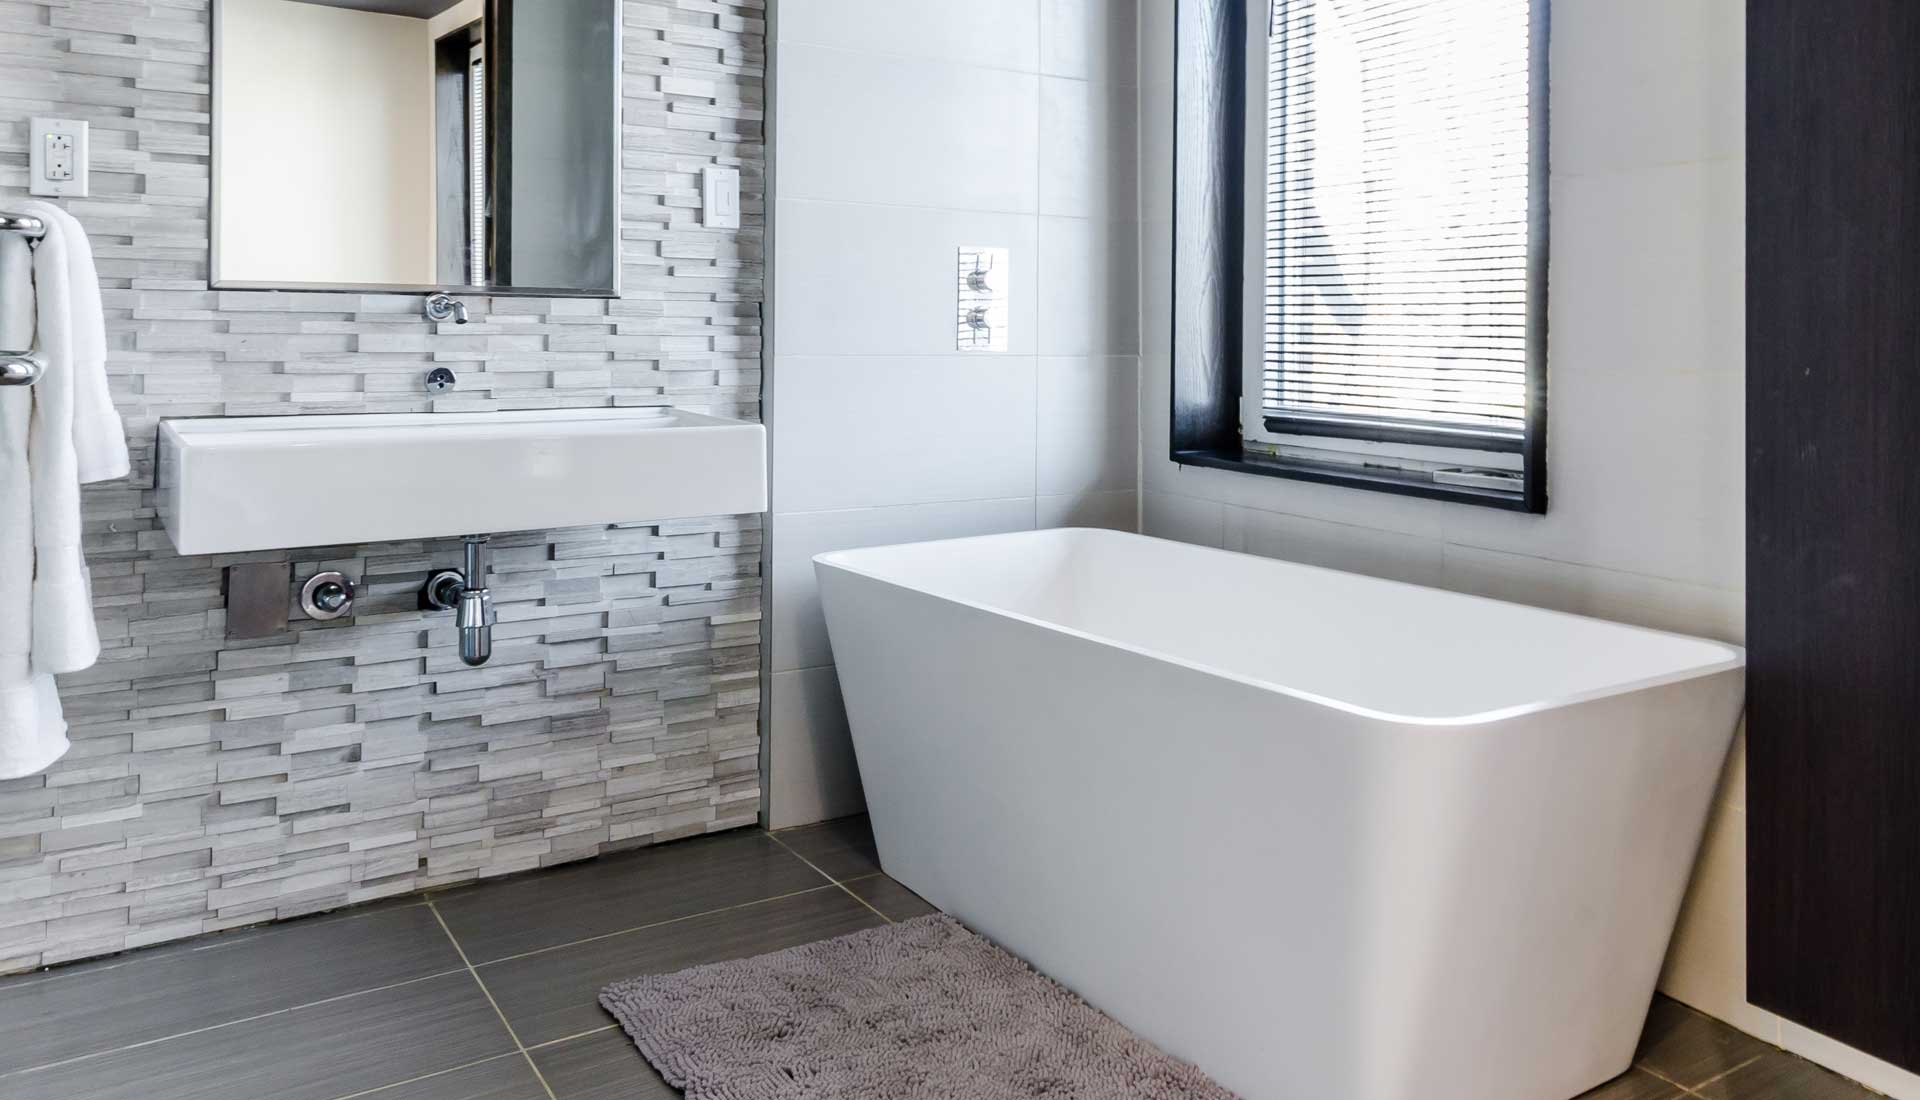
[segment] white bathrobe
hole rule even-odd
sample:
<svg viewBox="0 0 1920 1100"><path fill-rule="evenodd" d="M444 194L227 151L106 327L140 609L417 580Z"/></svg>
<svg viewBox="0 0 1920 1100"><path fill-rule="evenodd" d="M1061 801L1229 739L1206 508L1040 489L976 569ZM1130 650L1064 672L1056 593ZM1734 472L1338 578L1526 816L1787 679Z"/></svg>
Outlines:
<svg viewBox="0 0 1920 1100"><path fill-rule="evenodd" d="M81 538L80 484L126 476L129 466L124 429L110 399L105 369L106 342L98 276L84 232L75 219L51 204L33 202L12 207L45 221L48 231L31 256L37 351L48 364L44 377L34 387L0 387L0 779L30 775L54 763L69 746L53 675L90 667L100 650ZM17 253L0 256L0 294L19 295Z"/></svg>

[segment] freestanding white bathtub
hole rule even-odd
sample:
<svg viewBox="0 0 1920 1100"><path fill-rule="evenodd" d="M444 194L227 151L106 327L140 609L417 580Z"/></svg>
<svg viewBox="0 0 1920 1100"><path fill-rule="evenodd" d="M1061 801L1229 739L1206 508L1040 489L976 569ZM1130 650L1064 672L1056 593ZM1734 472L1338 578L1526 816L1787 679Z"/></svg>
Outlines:
<svg viewBox="0 0 1920 1100"><path fill-rule="evenodd" d="M1058 530L828 553L814 560L882 863L895 878L1249 1100L1565 1100L1627 1069L1636 1044L1743 697L1744 653L1732 646L1361 576L1106 531Z"/></svg>

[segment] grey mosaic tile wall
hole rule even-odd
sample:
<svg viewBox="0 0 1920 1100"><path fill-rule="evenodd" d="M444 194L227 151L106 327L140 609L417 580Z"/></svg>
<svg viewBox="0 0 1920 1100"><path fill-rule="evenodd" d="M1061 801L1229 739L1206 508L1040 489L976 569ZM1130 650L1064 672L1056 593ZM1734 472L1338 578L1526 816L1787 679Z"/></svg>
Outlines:
<svg viewBox="0 0 1920 1100"><path fill-rule="evenodd" d="M762 262L764 0L625 0L623 300L469 299L476 323L437 330L419 319L419 297L221 292L208 289L209 0L0 0L0 205L24 195L28 116L82 117L92 124L94 197L69 202L94 238L109 316L112 386L135 448L132 478L90 490L85 502L103 661L61 682L75 746L48 774L0 783L0 971L23 969L749 823L759 813L760 516L507 535L494 541L500 624L492 663L467 670L454 655L451 620L414 611L414 590L428 568L457 563L457 543L333 547L222 558L177 557L153 513L155 426L162 417L662 404L756 418ZM295 619L285 635L241 643L224 639L223 567L242 560L293 560L296 580L325 565L364 579L357 617L335 625ZM697 225L699 167L716 161L742 167L746 229L718 234ZM448 397L428 397L420 380L432 363L454 363L463 387Z"/></svg>

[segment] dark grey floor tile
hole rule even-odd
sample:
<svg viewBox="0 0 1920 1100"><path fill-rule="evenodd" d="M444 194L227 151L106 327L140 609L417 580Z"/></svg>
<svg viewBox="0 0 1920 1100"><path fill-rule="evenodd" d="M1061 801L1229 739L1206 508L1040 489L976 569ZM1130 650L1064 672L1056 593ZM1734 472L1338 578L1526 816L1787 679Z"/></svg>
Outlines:
<svg viewBox="0 0 1920 1100"><path fill-rule="evenodd" d="M290 923L230 941L218 936L201 942L200 948L174 948L154 957L46 973L38 979L0 985L0 1073L51 1063L460 968L461 960L431 911L422 905L385 910L354 919Z"/></svg>
<svg viewBox="0 0 1920 1100"><path fill-rule="evenodd" d="M888 876L881 874L847 881L844 885L891 920L902 921L937 912L935 907Z"/></svg>
<svg viewBox="0 0 1920 1100"><path fill-rule="evenodd" d="M1681 1089L1641 1069L1635 1068L1580 1096L1575 1100L1674 1100L1686 1095Z"/></svg>
<svg viewBox="0 0 1920 1100"><path fill-rule="evenodd" d="M421 907L426 903L419 894L401 898L385 899L280 921L264 920L261 924L201 935L85 960L55 965L50 968L0 977L0 995L13 988L53 980L62 980L76 975L124 967L206 950L241 945L262 936L281 934L292 929L304 929L340 920L355 919L400 908Z"/></svg>
<svg viewBox="0 0 1920 1100"><path fill-rule="evenodd" d="M844 880L868 875L881 870L868 816L864 814L779 832L779 840L805 859L836 880Z"/></svg>
<svg viewBox="0 0 1920 1100"><path fill-rule="evenodd" d="M1698 1088L1699 1094L1711 1100L1882 1100L1877 1094L1854 1082L1785 1051L1770 1048L1751 1062Z"/></svg>
<svg viewBox="0 0 1920 1100"><path fill-rule="evenodd" d="M471 975L463 971L57 1065L0 1077L0 1096L20 1100L327 1100L451 1068L516 1049L500 1020Z"/></svg>
<svg viewBox="0 0 1920 1100"><path fill-rule="evenodd" d="M1716 1077L1769 1050L1776 1048L1662 995L1654 999L1634 1062L1687 1089Z"/></svg>
<svg viewBox="0 0 1920 1100"><path fill-rule="evenodd" d="M437 895L434 902L470 959L477 963L819 886L819 876L757 829L686 841L601 858L559 869Z"/></svg>
<svg viewBox="0 0 1920 1100"><path fill-rule="evenodd" d="M354 1100L546 1100L548 1095L523 1054L517 1051L461 1068L408 1081L357 1096Z"/></svg>
<svg viewBox="0 0 1920 1100"><path fill-rule="evenodd" d="M612 1022L596 1001L600 989L614 981L644 974L672 972L699 964L755 955L841 935L884 923L873 912L838 888L828 886L803 894L720 912L479 967L478 972L522 1042L530 1046L586 1032Z"/></svg>
<svg viewBox="0 0 1920 1100"><path fill-rule="evenodd" d="M679 1100L682 1094L668 1085L638 1051L633 1042L617 1027L531 1052L558 1100Z"/></svg>

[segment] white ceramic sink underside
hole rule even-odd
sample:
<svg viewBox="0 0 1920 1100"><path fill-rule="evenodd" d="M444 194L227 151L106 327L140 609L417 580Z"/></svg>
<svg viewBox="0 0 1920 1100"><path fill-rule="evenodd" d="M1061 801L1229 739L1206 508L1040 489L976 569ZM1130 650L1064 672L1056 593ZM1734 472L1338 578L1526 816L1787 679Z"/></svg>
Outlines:
<svg viewBox="0 0 1920 1100"><path fill-rule="evenodd" d="M517 412L179 419L161 423L158 504L163 523L180 554L203 554L390 541L762 512L766 507L765 434L760 424L667 409L572 409Z"/></svg>

